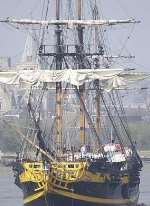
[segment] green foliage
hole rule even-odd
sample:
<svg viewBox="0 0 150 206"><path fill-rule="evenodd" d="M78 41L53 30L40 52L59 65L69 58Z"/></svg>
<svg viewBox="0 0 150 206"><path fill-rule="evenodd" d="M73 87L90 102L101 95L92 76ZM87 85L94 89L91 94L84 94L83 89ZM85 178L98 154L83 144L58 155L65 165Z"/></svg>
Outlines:
<svg viewBox="0 0 150 206"><path fill-rule="evenodd" d="M2 150L4 152L16 152L20 150L20 145L21 147L22 142L20 138L14 130L6 125L4 123L0 122L0 150ZM129 127L131 134L132 138L136 141L138 149L143 150L150 150L150 123L142 122L131 122L133 123L129 123ZM18 120L20 121L19 122L17 122L18 127L20 123L20 125L25 125L25 123L26 122Z"/></svg>
<svg viewBox="0 0 150 206"><path fill-rule="evenodd" d="M149 150L150 148L150 123L142 122L133 122L135 123L130 123L129 126L131 134L134 140L136 141L138 149L145 150Z"/></svg>
<svg viewBox="0 0 150 206"><path fill-rule="evenodd" d="M17 135L15 131L12 130L14 129L7 127L9 126L2 124L4 123L1 123L0 132L0 150L3 152L17 152L19 150L20 144L21 144L20 139Z"/></svg>

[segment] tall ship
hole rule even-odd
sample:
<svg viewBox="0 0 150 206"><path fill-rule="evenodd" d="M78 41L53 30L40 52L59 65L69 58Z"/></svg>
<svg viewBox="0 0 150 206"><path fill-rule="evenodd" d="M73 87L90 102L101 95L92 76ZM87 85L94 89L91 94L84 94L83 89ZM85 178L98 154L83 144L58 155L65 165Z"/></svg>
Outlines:
<svg viewBox="0 0 150 206"><path fill-rule="evenodd" d="M140 172L142 168L142 162L137 152L135 143L129 131L127 119L121 97L122 91L128 88L130 84L144 79L148 76L143 73L132 71L132 68L118 67L114 60L120 58L128 58L125 56L115 56L109 55L108 49L105 44L105 29L119 25L135 24L139 22L133 19L121 20L108 20L102 19L99 11L100 7L100 1L77 0L73 1L61 0L48 1L44 20L39 20L19 19L9 18L0 20L1 22L15 25L29 27L34 30L38 29L42 34L38 44L38 54L40 65L38 68L16 70L10 71L0 71L0 83L13 85L21 89L23 95L26 90L24 121L21 121L20 127L8 122L9 126L16 130L17 134L21 139L21 148L13 168L15 179L15 184L23 191L23 202L24 206L113 206L137 205L139 196ZM48 18L48 10L50 6L53 17Z"/></svg>

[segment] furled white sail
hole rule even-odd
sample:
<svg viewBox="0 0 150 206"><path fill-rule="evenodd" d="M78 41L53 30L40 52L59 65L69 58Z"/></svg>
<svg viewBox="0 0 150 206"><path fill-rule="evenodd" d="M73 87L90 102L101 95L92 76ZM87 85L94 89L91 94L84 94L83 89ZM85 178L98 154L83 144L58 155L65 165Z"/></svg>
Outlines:
<svg viewBox="0 0 150 206"><path fill-rule="evenodd" d="M90 82L97 79L103 81L105 84L104 88L109 91L113 89L114 89L126 86L130 83L150 77L150 74L133 72L125 72L124 70L117 68L119 69L98 69L94 70L90 69L85 69L75 70L71 69L59 70L28 70L14 71L0 72L0 83L7 84L12 84L16 85L23 84L33 85L43 83L49 83L62 82L69 83L73 85L78 87L83 84L87 82Z"/></svg>
<svg viewBox="0 0 150 206"><path fill-rule="evenodd" d="M0 22L11 23L15 24L30 25L40 25L44 26L55 25L66 25L67 27L72 28L74 26L82 25L85 26L100 26L104 25L109 26L120 24L127 24L134 23L138 23L140 22L133 19L121 20L88 20L38 20L20 19L7 18L5 19L0 19Z"/></svg>

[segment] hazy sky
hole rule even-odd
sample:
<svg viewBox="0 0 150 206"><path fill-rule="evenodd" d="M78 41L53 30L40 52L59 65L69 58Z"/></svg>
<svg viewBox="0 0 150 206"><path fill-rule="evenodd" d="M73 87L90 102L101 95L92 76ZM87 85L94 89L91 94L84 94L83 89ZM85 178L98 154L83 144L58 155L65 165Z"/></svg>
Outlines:
<svg viewBox="0 0 150 206"><path fill-rule="evenodd" d="M135 60L136 64L135 66L140 70L146 71L150 70L150 65L149 61L150 57L150 0L96 0L101 5L104 17L108 19L121 19L134 18L141 21L141 23L135 26L133 31L130 25L129 29L125 28L117 27L117 31L109 33L111 35L110 39L113 43L113 46L117 48L118 42L125 42L127 35L131 32L131 38L127 42L126 47L130 54L137 56ZM41 17L42 0L0 0L0 18L12 17L23 18L34 18ZM24 47L26 36L26 32L21 30L17 30L5 24L0 24L0 56L11 56L14 62L18 58L22 51ZM56 0L50 0L51 5ZM82 1L86 2L89 0L84 0ZM62 0L62 2L66 0ZM52 5L51 8L53 10Z"/></svg>

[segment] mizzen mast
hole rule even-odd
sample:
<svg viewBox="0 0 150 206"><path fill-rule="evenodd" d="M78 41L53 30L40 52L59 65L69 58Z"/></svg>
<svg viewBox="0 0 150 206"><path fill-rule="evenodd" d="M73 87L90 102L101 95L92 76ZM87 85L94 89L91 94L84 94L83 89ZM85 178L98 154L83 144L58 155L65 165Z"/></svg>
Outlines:
<svg viewBox="0 0 150 206"><path fill-rule="evenodd" d="M62 138L62 111L61 107L62 97L62 87L61 82L56 82L56 109L55 107L56 113L56 147L58 152L62 151L61 150ZM60 25L56 25L56 31L55 29L56 37L56 70L61 70L62 68L62 64L61 47L61 35L62 29L61 31ZM56 20L59 20L60 18L60 0L56 0Z"/></svg>

